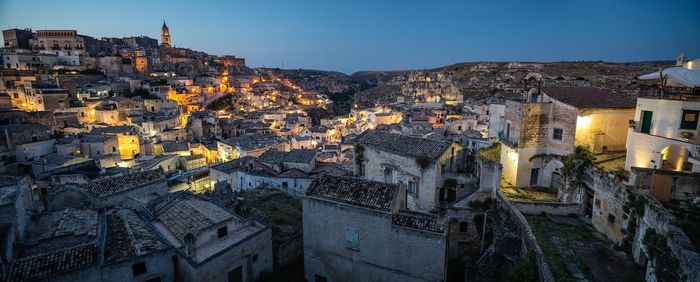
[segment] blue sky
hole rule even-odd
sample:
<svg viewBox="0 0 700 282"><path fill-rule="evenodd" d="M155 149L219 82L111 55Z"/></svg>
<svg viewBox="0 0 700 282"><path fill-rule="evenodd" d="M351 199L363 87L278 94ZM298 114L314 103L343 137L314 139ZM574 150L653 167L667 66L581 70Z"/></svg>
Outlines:
<svg viewBox="0 0 700 282"><path fill-rule="evenodd" d="M700 58L700 0L657 1L597 0L587 1L570 0L492 1L367 1L363 0L289 1L156 1L144 0L98 1L0 0L0 28L5 29L11 27L39 29L77 29L80 33L96 37L113 36L147 35L158 39L162 20L168 23L174 45L217 54L230 54L246 58L248 65L274 67L324 69L349 73L360 70L384 70L429 68L467 61L531 61L602 60L620 62L648 60L672 60L683 51L691 58Z"/></svg>

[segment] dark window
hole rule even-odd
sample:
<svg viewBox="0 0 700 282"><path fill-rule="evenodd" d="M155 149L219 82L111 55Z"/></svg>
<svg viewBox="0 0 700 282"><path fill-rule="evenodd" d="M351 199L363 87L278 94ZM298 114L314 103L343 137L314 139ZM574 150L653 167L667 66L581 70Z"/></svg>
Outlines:
<svg viewBox="0 0 700 282"><path fill-rule="evenodd" d="M258 254L255 254L252 259L253 261L257 261L258 259Z"/></svg>
<svg viewBox="0 0 700 282"><path fill-rule="evenodd" d="M113 146L112 148L112 152L116 152L116 147Z"/></svg>
<svg viewBox="0 0 700 282"><path fill-rule="evenodd" d="M141 262L133 265L132 266L133 275L137 275L142 274L147 272L146 264L145 262Z"/></svg>
<svg viewBox="0 0 700 282"><path fill-rule="evenodd" d="M615 216L611 214L608 214L608 221L610 224L614 224L615 222Z"/></svg>
<svg viewBox="0 0 700 282"><path fill-rule="evenodd" d="M219 228L217 231L218 238L221 238L227 236L228 233L227 226L226 226Z"/></svg>
<svg viewBox="0 0 700 282"><path fill-rule="evenodd" d="M316 282L327 282L327 278L323 276L317 274L316 273L314 277L315 281Z"/></svg>
<svg viewBox="0 0 700 282"><path fill-rule="evenodd" d="M530 182L530 186L534 186L538 184L539 168L532 168L531 171Z"/></svg>
<svg viewBox="0 0 700 282"><path fill-rule="evenodd" d="M562 140L563 138L563 129L559 128L554 128L553 131L553 137L551 137L555 140Z"/></svg>
<svg viewBox="0 0 700 282"><path fill-rule="evenodd" d="M468 232L468 222L464 221L463 221L461 223L460 221L459 230L461 232Z"/></svg>
<svg viewBox="0 0 700 282"><path fill-rule="evenodd" d="M688 110L683 110L681 120L680 129L686 129L693 130L697 129L698 121L698 116L700 112L700 111Z"/></svg>
<svg viewBox="0 0 700 282"><path fill-rule="evenodd" d="M237 268L228 273L228 281L231 282L242 282L243 280L243 276L242 269L241 267L237 267Z"/></svg>

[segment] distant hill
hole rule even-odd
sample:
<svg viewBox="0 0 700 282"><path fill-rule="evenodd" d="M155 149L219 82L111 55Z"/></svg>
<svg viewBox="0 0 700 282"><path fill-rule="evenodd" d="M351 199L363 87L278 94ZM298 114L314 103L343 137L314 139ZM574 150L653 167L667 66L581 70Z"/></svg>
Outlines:
<svg viewBox="0 0 700 282"><path fill-rule="evenodd" d="M566 62L466 62L425 70L365 71L359 71L349 75L338 72L314 70L275 70L304 89L329 94L342 101L351 101L362 106L372 106L378 103L393 103L400 96L411 99L428 99L436 95L452 100L455 95L463 95L464 100L479 103L497 102L506 99L518 97L524 92L538 84L554 86L589 86L603 88L622 95L631 95L638 87L637 77L642 74L655 71L661 68L673 65L675 61L654 61L615 63L599 61L572 61ZM342 112L346 111L350 104L344 102Z"/></svg>

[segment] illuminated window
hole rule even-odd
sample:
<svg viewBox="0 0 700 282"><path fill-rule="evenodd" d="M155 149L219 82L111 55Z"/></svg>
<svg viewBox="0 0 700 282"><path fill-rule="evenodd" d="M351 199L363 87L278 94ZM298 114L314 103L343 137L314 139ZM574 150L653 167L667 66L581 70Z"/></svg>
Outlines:
<svg viewBox="0 0 700 282"><path fill-rule="evenodd" d="M680 129L688 129L693 130L697 129L698 121L698 116L700 112L700 111L692 110L683 110L681 120Z"/></svg>

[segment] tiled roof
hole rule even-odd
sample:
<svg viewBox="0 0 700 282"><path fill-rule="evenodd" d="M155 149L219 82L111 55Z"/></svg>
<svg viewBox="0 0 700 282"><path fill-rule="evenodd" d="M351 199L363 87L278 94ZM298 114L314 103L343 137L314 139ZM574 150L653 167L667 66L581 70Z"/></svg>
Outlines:
<svg viewBox="0 0 700 282"><path fill-rule="evenodd" d="M166 152L189 151L189 144L186 142L165 142L161 145L163 146L163 151Z"/></svg>
<svg viewBox="0 0 700 282"><path fill-rule="evenodd" d="M293 168L285 171L276 176L279 177L298 178L304 178L308 177L308 174L298 169Z"/></svg>
<svg viewBox="0 0 700 282"><path fill-rule="evenodd" d="M21 178L13 176L9 175L0 175L0 185L12 185L16 184L17 181Z"/></svg>
<svg viewBox="0 0 700 282"><path fill-rule="evenodd" d="M283 142L285 140L270 134L249 134L227 139L222 142L233 146L237 146L244 150L250 150L262 148L267 147L273 144Z"/></svg>
<svg viewBox="0 0 700 282"><path fill-rule="evenodd" d="M84 236L95 237L97 233L97 212L93 210L87 210L71 208L63 209L65 210L45 214L33 223L27 232L29 236L28 241L32 241L37 242L48 239L65 236Z"/></svg>
<svg viewBox="0 0 700 282"><path fill-rule="evenodd" d="M195 198L177 200L163 208L159 213L158 217L169 230L182 242L187 234L192 233L195 237L202 231L230 219L235 218L233 214L210 202Z"/></svg>
<svg viewBox="0 0 700 282"><path fill-rule="evenodd" d="M425 156L431 159L437 159L451 144L448 142L415 137L408 136L376 130L366 131L360 135L355 139L355 143L376 148L380 150L398 154L414 158Z"/></svg>
<svg viewBox="0 0 700 282"><path fill-rule="evenodd" d="M50 128L45 125L41 124L33 123L28 123L24 124L10 124L0 125L0 131L4 131L6 130L11 133L23 132L28 131L50 131Z"/></svg>
<svg viewBox="0 0 700 282"><path fill-rule="evenodd" d="M71 272L97 263L97 247L92 243L87 243L55 251L25 258L15 260L10 267L6 281L25 281L48 280L53 278L60 273Z"/></svg>
<svg viewBox="0 0 700 282"><path fill-rule="evenodd" d="M416 229L424 230L439 233L443 233L445 228L437 223L437 217L433 215L415 212L407 211L403 211L392 215L392 224L395 225L408 227Z"/></svg>
<svg viewBox="0 0 700 282"><path fill-rule="evenodd" d="M94 135L85 135L81 137L81 142L84 143L102 143L107 141L111 139L115 139L116 141L116 136L95 135Z"/></svg>
<svg viewBox="0 0 700 282"><path fill-rule="evenodd" d="M602 89L590 87L544 87L540 89L544 94L564 103L579 108L636 108L636 101L614 94Z"/></svg>
<svg viewBox="0 0 700 282"><path fill-rule="evenodd" d="M136 188L165 179L162 170L152 170L148 171L140 172L127 175L112 177L91 182L88 186L90 192L99 196L106 196Z"/></svg>
<svg viewBox="0 0 700 282"><path fill-rule="evenodd" d="M321 175L312 182L311 187L307 190L307 195L345 203L352 205L386 211L390 211L392 208L399 189L399 185L366 180L360 178L340 176Z"/></svg>
<svg viewBox="0 0 700 282"><path fill-rule="evenodd" d="M105 252L105 258L108 263L119 262L161 250L165 249L168 247L148 224L133 211L128 209L121 209L108 216L107 221L107 232Z"/></svg>
<svg viewBox="0 0 700 282"><path fill-rule="evenodd" d="M245 167L246 163L251 160L255 159L256 158L250 156L246 156L244 157L243 157L226 162L212 166L211 168L214 169L224 172L229 172L242 167Z"/></svg>
<svg viewBox="0 0 700 282"><path fill-rule="evenodd" d="M89 134L94 134L113 133L125 133L133 131L137 131L136 127L132 126L109 126L105 127L95 128L89 132L91 133Z"/></svg>
<svg viewBox="0 0 700 282"><path fill-rule="evenodd" d="M316 151L309 149L295 149L288 152L286 152L275 150L269 150L260 155L257 160L262 163L275 164L284 162L291 163L309 163L315 159L316 155Z"/></svg>

